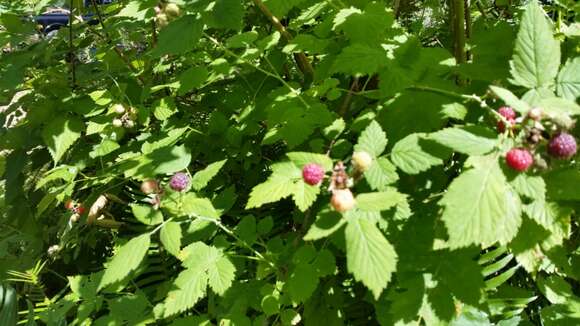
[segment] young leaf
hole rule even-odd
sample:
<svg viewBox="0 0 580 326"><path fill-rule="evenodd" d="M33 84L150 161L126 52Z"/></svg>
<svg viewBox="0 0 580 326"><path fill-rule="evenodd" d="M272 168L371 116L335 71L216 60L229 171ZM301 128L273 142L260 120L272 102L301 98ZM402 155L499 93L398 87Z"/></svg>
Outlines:
<svg viewBox="0 0 580 326"><path fill-rule="evenodd" d="M349 271L354 275L355 279L362 282L366 287L370 289L376 300L378 298L387 285L391 278L391 274L396 270L397 256L392 245L385 238L373 222L360 218L349 219L346 229L347 266Z"/></svg>
<svg viewBox="0 0 580 326"><path fill-rule="evenodd" d="M282 162L281 163L277 163L272 166L273 174L269 177L267 181L254 187L250 195L246 208L254 208L262 206L264 204L274 202L293 194L295 186L295 181L301 179L301 171L293 162Z"/></svg>
<svg viewBox="0 0 580 326"><path fill-rule="evenodd" d="M100 290L111 284L112 284L121 280L131 272L138 268L146 254L149 248L150 242L150 235L147 233L132 239L121 247L118 250L108 265L100 282L98 289Z"/></svg>
<svg viewBox="0 0 580 326"><path fill-rule="evenodd" d="M182 231L179 223L173 222L167 222L160 231L160 238L161 242L167 251L173 255L177 257L179 255L180 251L182 235Z"/></svg>
<svg viewBox="0 0 580 326"><path fill-rule="evenodd" d="M300 181L296 182L293 188L293 193L292 197L296 205L301 211L305 211L313 204L317 197L320 191L320 186L314 186L307 184L302 180L298 180Z"/></svg>
<svg viewBox="0 0 580 326"><path fill-rule="evenodd" d="M216 261L214 266L208 269L208 275L209 285L217 294L222 295L230 288L235 277L235 267L228 258L222 256Z"/></svg>
<svg viewBox="0 0 580 326"><path fill-rule="evenodd" d="M221 169L224 165L226 163L227 159L221 161L215 162L209 165L203 170L196 172L192 179L192 188L198 191L204 188L208 183Z"/></svg>
<svg viewBox="0 0 580 326"><path fill-rule="evenodd" d="M554 84L554 80L557 74L560 63L560 43L553 37L553 28L551 24L548 20L544 11L536 1L530 1L526 7L520 26L515 45L514 53L511 64L511 71L512 77L511 82L515 85L531 88L539 88L543 86L550 86Z"/></svg>
<svg viewBox="0 0 580 326"><path fill-rule="evenodd" d="M577 56L573 59L568 61L561 70L558 76L557 81L557 91L559 95L571 101L575 101L580 95L580 57Z"/></svg>
<svg viewBox="0 0 580 326"><path fill-rule="evenodd" d="M396 167L385 157L378 157L375 161L365 173L365 178L368 183L373 190L377 190L381 191L386 189L389 185L396 182L399 178L399 177L396 171Z"/></svg>
<svg viewBox="0 0 580 326"><path fill-rule="evenodd" d="M477 162L475 167L464 172L452 182L439 204L445 207L442 218L447 228L449 235L449 245L453 248L465 247L474 244L487 247L499 241L500 244L505 244L515 237L521 222L521 206L519 198L507 183L495 156L478 158L482 162Z"/></svg>

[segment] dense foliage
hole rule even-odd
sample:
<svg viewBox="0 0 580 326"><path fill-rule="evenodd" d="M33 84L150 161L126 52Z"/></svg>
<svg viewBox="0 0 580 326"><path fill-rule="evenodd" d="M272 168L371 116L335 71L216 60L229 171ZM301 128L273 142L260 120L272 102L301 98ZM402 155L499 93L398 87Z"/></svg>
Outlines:
<svg viewBox="0 0 580 326"><path fill-rule="evenodd" d="M572 0L549 1L271 0L128 0L86 7L79 0L68 1L72 24L47 35L30 19L58 1L0 1L0 98L3 129L0 134L2 189L0 212L0 325L299 325L580 325L580 157L577 153L580 82L580 5Z"/></svg>

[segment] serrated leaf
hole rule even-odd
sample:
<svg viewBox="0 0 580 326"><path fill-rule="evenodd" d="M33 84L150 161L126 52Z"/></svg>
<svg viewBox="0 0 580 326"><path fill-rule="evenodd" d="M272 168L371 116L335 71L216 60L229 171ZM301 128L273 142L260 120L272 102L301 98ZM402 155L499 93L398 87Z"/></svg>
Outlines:
<svg viewBox="0 0 580 326"><path fill-rule="evenodd" d="M355 146L355 151L363 151L367 152L372 156L376 157L380 156L385 149L387 145L387 136L377 121L373 120L361 134L358 139L358 142Z"/></svg>
<svg viewBox="0 0 580 326"><path fill-rule="evenodd" d="M443 164L443 160L439 157L432 154L424 150L420 144L421 138L424 134L416 134L411 134L397 142L394 146L391 152L391 160L396 166L406 173L411 174L417 174L426 171L434 166Z"/></svg>
<svg viewBox="0 0 580 326"><path fill-rule="evenodd" d="M127 243L120 247L107 266L98 287L99 290L105 288L105 287L121 280L139 267L149 248L150 242L150 235L147 233L131 239Z"/></svg>
<svg viewBox="0 0 580 326"><path fill-rule="evenodd" d="M150 178L160 174L166 174L178 172L186 169L189 165L191 161L191 152L182 145L180 146L162 147L154 150L151 152L128 160L119 168L121 169L126 166L125 174L127 177L134 176L145 178Z"/></svg>
<svg viewBox="0 0 580 326"><path fill-rule="evenodd" d="M565 200L580 201L580 191L578 191L578 186L580 183L580 172L576 169L567 169L565 170L558 170L545 175L544 178L547 188L547 197L551 200L555 200L557 201L562 200L567 201Z"/></svg>
<svg viewBox="0 0 580 326"><path fill-rule="evenodd" d="M541 199L545 198L546 186L544 180L539 176L533 176L523 173L519 173L510 183L515 190L521 195L527 197L531 199Z"/></svg>
<svg viewBox="0 0 580 326"><path fill-rule="evenodd" d="M370 167L364 174L366 180L372 189L381 191L386 189L389 185L396 182L399 178L399 177L396 171L396 167L385 157L378 157L375 161Z"/></svg>
<svg viewBox="0 0 580 326"><path fill-rule="evenodd" d="M250 195L246 208L254 208L262 206L264 204L278 201L293 194L294 190L295 181L301 179L301 171L293 162L280 162L282 163L277 163L272 166L273 174L269 177L267 181L254 187Z"/></svg>
<svg viewBox="0 0 580 326"><path fill-rule="evenodd" d="M313 265L305 263L300 264L293 270L285 284L285 289L290 295L293 302L298 303L306 301L313 293L318 285L319 279L316 271Z"/></svg>
<svg viewBox="0 0 580 326"><path fill-rule="evenodd" d="M75 117L58 116L44 128L42 135L45 143L55 164L59 162L68 149L79 139L84 128L83 122L79 119Z"/></svg>
<svg viewBox="0 0 580 326"><path fill-rule="evenodd" d="M200 216L208 218L217 219L219 218L219 215L213 206L210 200L206 198L199 198L195 197L195 194L188 194L182 198L181 207L181 211L184 215L193 216Z"/></svg>
<svg viewBox="0 0 580 326"><path fill-rule="evenodd" d="M180 74L178 78L179 84L178 95L184 95L193 89L201 87L208 77L209 73L206 67L192 67L187 70L181 74Z"/></svg>
<svg viewBox="0 0 580 326"><path fill-rule="evenodd" d="M95 158L105 156L113 152L119 148L120 148L120 145L116 142L108 139L104 139L101 143L94 146L93 145L93 149L89 154L90 158Z"/></svg>
<svg viewBox="0 0 580 326"><path fill-rule="evenodd" d="M194 269L187 269L181 272L174 283L177 289L173 290L168 293L163 305L165 309L164 314L165 318L181 313L193 307L199 300L205 296L208 281L208 277L206 273L201 273Z"/></svg>
<svg viewBox="0 0 580 326"><path fill-rule="evenodd" d="M530 106L525 102L521 100L510 91L506 89L500 87L494 86L490 86L490 88L494 94L504 101L505 104L511 107L515 110L521 114L526 114L530 110Z"/></svg>
<svg viewBox="0 0 580 326"><path fill-rule="evenodd" d="M511 81L513 84L529 88L538 88L553 85L560 63L560 43L553 37L553 26L548 20L544 11L540 5L535 1L530 1L526 7L520 24L520 28L516 39L514 52L510 66L512 77Z"/></svg>
<svg viewBox="0 0 580 326"><path fill-rule="evenodd" d="M576 57L573 59L568 61L560 71L557 80L557 94L571 101L576 101L577 98L580 97L580 57Z"/></svg>
<svg viewBox="0 0 580 326"><path fill-rule="evenodd" d="M531 218L546 229L556 233L562 229L560 226L562 223L567 224L569 223L569 219L572 212L570 208L560 206L555 202L549 202L539 199L523 207L524 212Z"/></svg>
<svg viewBox="0 0 580 326"><path fill-rule="evenodd" d="M179 255L181 246L182 231L179 223L170 221L163 226L160 231L160 238L161 242L166 250L173 255L177 257Z"/></svg>
<svg viewBox="0 0 580 326"><path fill-rule="evenodd" d="M346 223L346 219L343 218L342 214L335 211L329 210L322 210L318 215L315 222L310 226L310 228L304 237L304 241L311 241L321 239L329 236L341 228Z"/></svg>
<svg viewBox="0 0 580 326"><path fill-rule="evenodd" d="M153 108L153 113L155 117L159 120L163 121L167 119L177 112L174 100L170 97L166 97L158 100L154 103Z"/></svg>
<svg viewBox="0 0 580 326"><path fill-rule="evenodd" d="M171 54L176 55L188 52L194 48L202 35L203 26L203 22L194 15L185 15L173 21L159 32L157 46L152 50L151 55L158 58L164 55Z"/></svg>
<svg viewBox="0 0 580 326"><path fill-rule="evenodd" d="M131 209L135 218L144 224L149 225L155 225L159 224L163 222L163 216L160 211L155 209L150 205L131 204Z"/></svg>
<svg viewBox="0 0 580 326"><path fill-rule="evenodd" d="M219 172L227 161L227 158L221 161L215 162L209 165L204 169L200 171L196 172L191 181L193 189L198 191L204 188L208 183Z"/></svg>
<svg viewBox="0 0 580 326"><path fill-rule="evenodd" d="M464 172L452 182L440 203L444 208L442 218L447 228L449 236L449 245L453 248L465 247L473 244L487 247L497 242L505 244L514 238L522 221L521 216L521 206L519 198L509 186L495 156L479 158L476 167Z"/></svg>
<svg viewBox="0 0 580 326"><path fill-rule="evenodd" d="M241 0L216 0L210 10L211 11L205 13L204 17L207 23L210 27L217 28L232 29L237 30L241 29L243 24L244 8L243 4Z"/></svg>
<svg viewBox="0 0 580 326"><path fill-rule="evenodd" d="M217 294L222 295L230 288L235 277L235 266L225 257L220 257L212 268L208 269L208 275L209 285Z"/></svg>
<svg viewBox="0 0 580 326"><path fill-rule="evenodd" d="M311 163L315 163L319 165L326 171L332 170L333 164L331 159L326 155L307 152L290 152L285 155L299 168L302 169L304 165Z"/></svg>
<svg viewBox="0 0 580 326"><path fill-rule="evenodd" d="M387 52L380 47L371 46L357 43L344 48L340 54L336 58L333 66L332 71L352 75L371 75L377 73L387 62Z"/></svg>
<svg viewBox="0 0 580 326"><path fill-rule="evenodd" d="M359 194L356 198L357 208L363 211L382 211L387 210L397 205L397 204L405 199L404 195L403 195L394 189L390 189L383 192L376 192Z"/></svg>
<svg viewBox="0 0 580 326"><path fill-rule="evenodd" d="M301 211L305 211L313 204L317 197L320 192L320 187L307 184L302 180L300 180L294 184L293 191L293 195L292 197L295 203Z"/></svg>
<svg viewBox="0 0 580 326"><path fill-rule="evenodd" d="M498 142L497 139L497 135L486 128L474 126L467 126L463 127L447 128L437 132L429 134L428 138L433 140L457 152L469 155L482 155L488 153L494 149Z"/></svg>
<svg viewBox="0 0 580 326"><path fill-rule="evenodd" d="M392 273L396 270L397 256L393 248L376 226L374 222L364 219L356 219L349 219L345 232L347 255L347 269L354 275L355 279L362 282L373 294L376 300L389 283Z"/></svg>

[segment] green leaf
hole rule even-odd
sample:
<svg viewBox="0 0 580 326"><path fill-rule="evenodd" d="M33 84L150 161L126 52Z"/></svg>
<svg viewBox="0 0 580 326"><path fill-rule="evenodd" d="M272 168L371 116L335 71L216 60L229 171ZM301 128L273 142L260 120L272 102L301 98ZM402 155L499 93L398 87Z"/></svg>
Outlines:
<svg viewBox="0 0 580 326"><path fill-rule="evenodd" d="M293 194L295 181L301 179L301 171L293 162L280 162L282 163L277 163L272 166L273 174L269 177L267 181L254 187L250 193L250 197L246 206L247 209L259 207L267 203L275 202L281 199L289 196Z"/></svg>
<svg viewBox="0 0 580 326"><path fill-rule="evenodd" d="M133 238L124 245L120 247L107 266L98 287L99 290L105 288L105 287L121 280L138 268L148 251L150 243L150 235L147 233L134 238Z"/></svg>
<svg viewBox="0 0 580 326"><path fill-rule="evenodd" d="M384 192L379 192L367 193L359 194L356 198L357 208L364 211L382 211L387 210L393 207L402 201L405 200L405 196L400 193L394 189L390 189Z"/></svg>
<svg viewBox="0 0 580 326"><path fill-rule="evenodd" d="M475 167L464 172L452 182L440 203L444 208L442 219L445 223L449 236L449 245L453 248L465 247L474 244L486 247L490 246L497 242L505 244L514 238L522 221L521 216L521 206L519 198L507 183L506 179L494 155L487 157L478 157L472 160Z"/></svg>
<svg viewBox="0 0 580 326"><path fill-rule="evenodd" d="M75 117L70 117L59 115L44 128L42 135L44 141L56 165L59 162L68 149L79 139L84 128L84 123L79 119Z"/></svg>
<svg viewBox="0 0 580 326"><path fill-rule="evenodd" d="M179 75L178 79L180 86L177 93L181 96L184 95L193 89L200 88L207 79L209 74L207 68L202 66L203 67L192 67L187 70Z"/></svg>
<svg viewBox="0 0 580 326"><path fill-rule="evenodd" d="M326 155L306 152L290 152L285 155L300 169L302 169L304 165L311 163L315 163L319 165L326 171L330 171L333 167L333 163L331 159Z"/></svg>
<svg viewBox="0 0 580 326"><path fill-rule="evenodd" d="M394 146L391 153L391 159L395 165L406 173L411 174L417 174L426 171L434 166L443 164L443 160L439 155L435 155L426 151L421 145L426 144L425 142L421 142L424 135L416 133L409 135L398 142Z"/></svg>
<svg viewBox="0 0 580 326"><path fill-rule="evenodd" d="M313 204L317 197L320 192L320 187L307 184L302 180L300 180L294 184L293 191L293 195L292 197L295 203L301 211L305 211Z"/></svg>
<svg viewBox="0 0 580 326"><path fill-rule="evenodd" d="M222 168L227 161L227 158L221 161L215 162L209 165L203 170L196 172L192 179L192 188L198 191L204 188L208 183L212 179L213 179Z"/></svg>
<svg viewBox="0 0 580 326"><path fill-rule="evenodd" d="M342 214L332 210L328 209L319 212L316 220L310 227L304 238L305 241L312 241L321 239L329 236L341 228L345 223L346 225L347 220L343 218Z"/></svg>
<svg viewBox="0 0 580 326"><path fill-rule="evenodd" d="M207 24L211 27L238 30L242 28L243 24L242 20L245 12L244 7L241 0L216 0L210 10L211 11L205 13L204 17Z"/></svg>
<svg viewBox="0 0 580 326"><path fill-rule="evenodd" d="M533 176L522 173L518 173L514 179L510 181L510 185L521 195L527 197L531 199L541 199L545 198L546 190L546 186L544 180L539 176Z"/></svg>
<svg viewBox="0 0 580 326"><path fill-rule="evenodd" d="M500 87L494 86L490 86L490 88L494 94L504 101L505 104L513 108L521 114L526 114L530 110L530 106L525 102L521 100L511 92L508 90Z"/></svg>
<svg viewBox="0 0 580 326"><path fill-rule="evenodd" d="M194 306L199 300L205 296L208 280L208 275L205 273L201 273L195 269L186 269L180 273L174 283L177 288L169 292L166 299L163 304L165 318L184 312Z"/></svg>
<svg viewBox="0 0 580 326"><path fill-rule="evenodd" d="M560 45L553 35L553 26L548 20L544 11L537 1L530 1L526 7L524 12L515 44L514 53L511 64L512 84L530 88L538 88L553 85L560 63Z"/></svg>
<svg viewBox="0 0 580 326"><path fill-rule="evenodd" d="M569 224L569 219L572 212L571 208L563 207L554 202L549 202L539 199L523 207L524 212L531 218L546 229L551 231L557 234L562 229L561 224Z"/></svg>
<svg viewBox="0 0 580 326"><path fill-rule="evenodd" d="M370 167L364 174L366 180L372 189L381 191L386 189L389 185L396 182L399 178L399 177L396 171L396 167L385 157L378 157L375 161Z"/></svg>
<svg viewBox="0 0 580 326"><path fill-rule="evenodd" d="M354 276L357 281L361 281L373 294L376 300L378 298L391 279L391 274L396 270L397 256L393 247L385 238L373 222L365 219L356 219L349 219L345 232L347 253L347 268Z"/></svg>
<svg viewBox="0 0 580 326"><path fill-rule="evenodd" d="M371 75L377 73L387 62L387 54L385 50L379 47L360 44L354 44L344 48L340 54L336 58L332 70L333 72L344 73L348 75Z"/></svg>
<svg viewBox="0 0 580 326"><path fill-rule="evenodd" d="M279 18L284 17L290 10L304 2L306 0L265 0L263 1L266 6L273 14Z"/></svg>
<svg viewBox="0 0 580 326"><path fill-rule="evenodd" d="M384 39L387 32L394 22L394 15L387 7L380 3L375 2L369 4L362 12L358 9L352 7L340 10L334 19L333 31L342 31L349 40L353 43L380 44Z"/></svg>
<svg viewBox="0 0 580 326"><path fill-rule="evenodd" d="M576 101L577 98L580 97L580 57L577 56L573 59L569 60L560 71L557 80L557 94L571 101Z"/></svg>
<svg viewBox="0 0 580 326"><path fill-rule="evenodd" d="M160 57L164 55L176 55L185 53L191 51L197 44L202 34L203 26L203 22L194 15L184 15L171 23L160 31L159 33L157 45L150 54L154 57Z"/></svg>
<svg viewBox="0 0 580 326"><path fill-rule="evenodd" d="M163 148L156 149L149 153L130 159L120 167L128 166L125 174L127 177L134 176L145 178L150 178L160 174L168 174L178 172L186 169L189 165L191 161L191 153L182 144L181 146L161 147Z"/></svg>
<svg viewBox="0 0 580 326"><path fill-rule="evenodd" d="M162 213L158 210L154 209L151 205L147 205L131 204L131 208L134 215L136 219L143 223L147 225L155 225L159 224L163 222L163 217Z"/></svg>
<svg viewBox="0 0 580 326"><path fill-rule="evenodd" d="M559 170L545 175L544 177L547 187L547 197L552 200L565 200L580 201L580 191L578 191L578 186L580 183L580 172L576 169L567 169L565 170Z"/></svg>
<svg viewBox="0 0 580 326"><path fill-rule="evenodd" d="M355 151L363 151L367 152L372 156L376 157L380 156L385 149L387 145L387 135L380 126L374 119L361 134L358 139L358 142L355 146Z"/></svg>
<svg viewBox="0 0 580 326"><path fill-rule="evenodd" d="M208 269L209 285L217 294L222 295L230 288L235 277L235 266L227 258L222 256L217 260L212 268Z"/></svg>
<svg viewBox="0 0 580 326"><path fill-rule="evenodd" d="M285 290L289 293L291 298L294 303L300 303L305 301L312 295L319 283L319 279L316 271L313 265L305 263L301 263L293 270L285 284Z"/></svg>
<svg viewBox="0 0 580 326"><path fill-rule="evenodd" d="M177 257L180 252L182 235L182 231L179 223L170 221L163 226L160 231L160 238L161 242L166 250L173 255Z"/></svg>
<svg viewBox="0 0 580 326"><path fill-rule="evenodd" d="M163 121L166 120L178 111L177 110L174 100L170 97L166 97L161 99L160 99L153 104L153 113L156 119Z"/></svg>
<svg viewBox="0 0 580 326"><path fill-rule="evenodd" d="M93 149L89 154L90 158L95 158L105 156L111 153L120 148L120 145L116 142L108 139L104 139L101 143L94 146L93 145Z"/></svg>
<svg viewBox="0 0 580 326"><path fill-rule="evenodd" d="M457 152L469 155L482 155L488 153L494 149L497 144L497 135L488 129L486 128L475 126L466 126L464 127L447 128L429 135L428 138L433 140Z"/></svg>

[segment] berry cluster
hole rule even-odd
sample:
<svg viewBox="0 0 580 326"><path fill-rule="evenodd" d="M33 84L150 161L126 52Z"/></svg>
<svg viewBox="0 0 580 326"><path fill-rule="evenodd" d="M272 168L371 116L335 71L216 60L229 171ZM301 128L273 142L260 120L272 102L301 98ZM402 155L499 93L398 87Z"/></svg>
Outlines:
<svg viewBox="0 0 580 326"><path fill-rule="evenodd" d="M564 160L572 158L577 152L577 143L575 138L565 130L571 127L571 124L563 125L558 121L546 119L546 116L541 108L534 108L529 111L525 117L517 119L515 111L509 107L501 107L497 112L510 124L509 128L510 132L521 128L521 132L516 139L522 144L509 150L506 156L506 164L511 168L517 171L522 172L528 170L535 162L537 166L543 167L547 167L546 163L538 152L536 155L536 159L534 159L533 152L545 145L547 154L554 159ZM507 129L504 121L499 121L497 125L498 131L503 132Z"/></svg>
<svg viewBox="0 0 580 326"><path fill-rule="evenodd" d="M155 7L155 11L156 15L155 20L157 24L160 28L167 26L170 21L173 20L181 15L181 11L178 5L174 3L161 2Z"/></svg>
<svg viewBox="0 0 580 326"><path fill-rule="evenodd" d="M135 122L137 118L137 110L131 106L128 110L123 104L116 104L112 106L112 110L119 116L113 120L113 126L120 128L122 127L127 128L132 128L135 126Z"/></svg>

